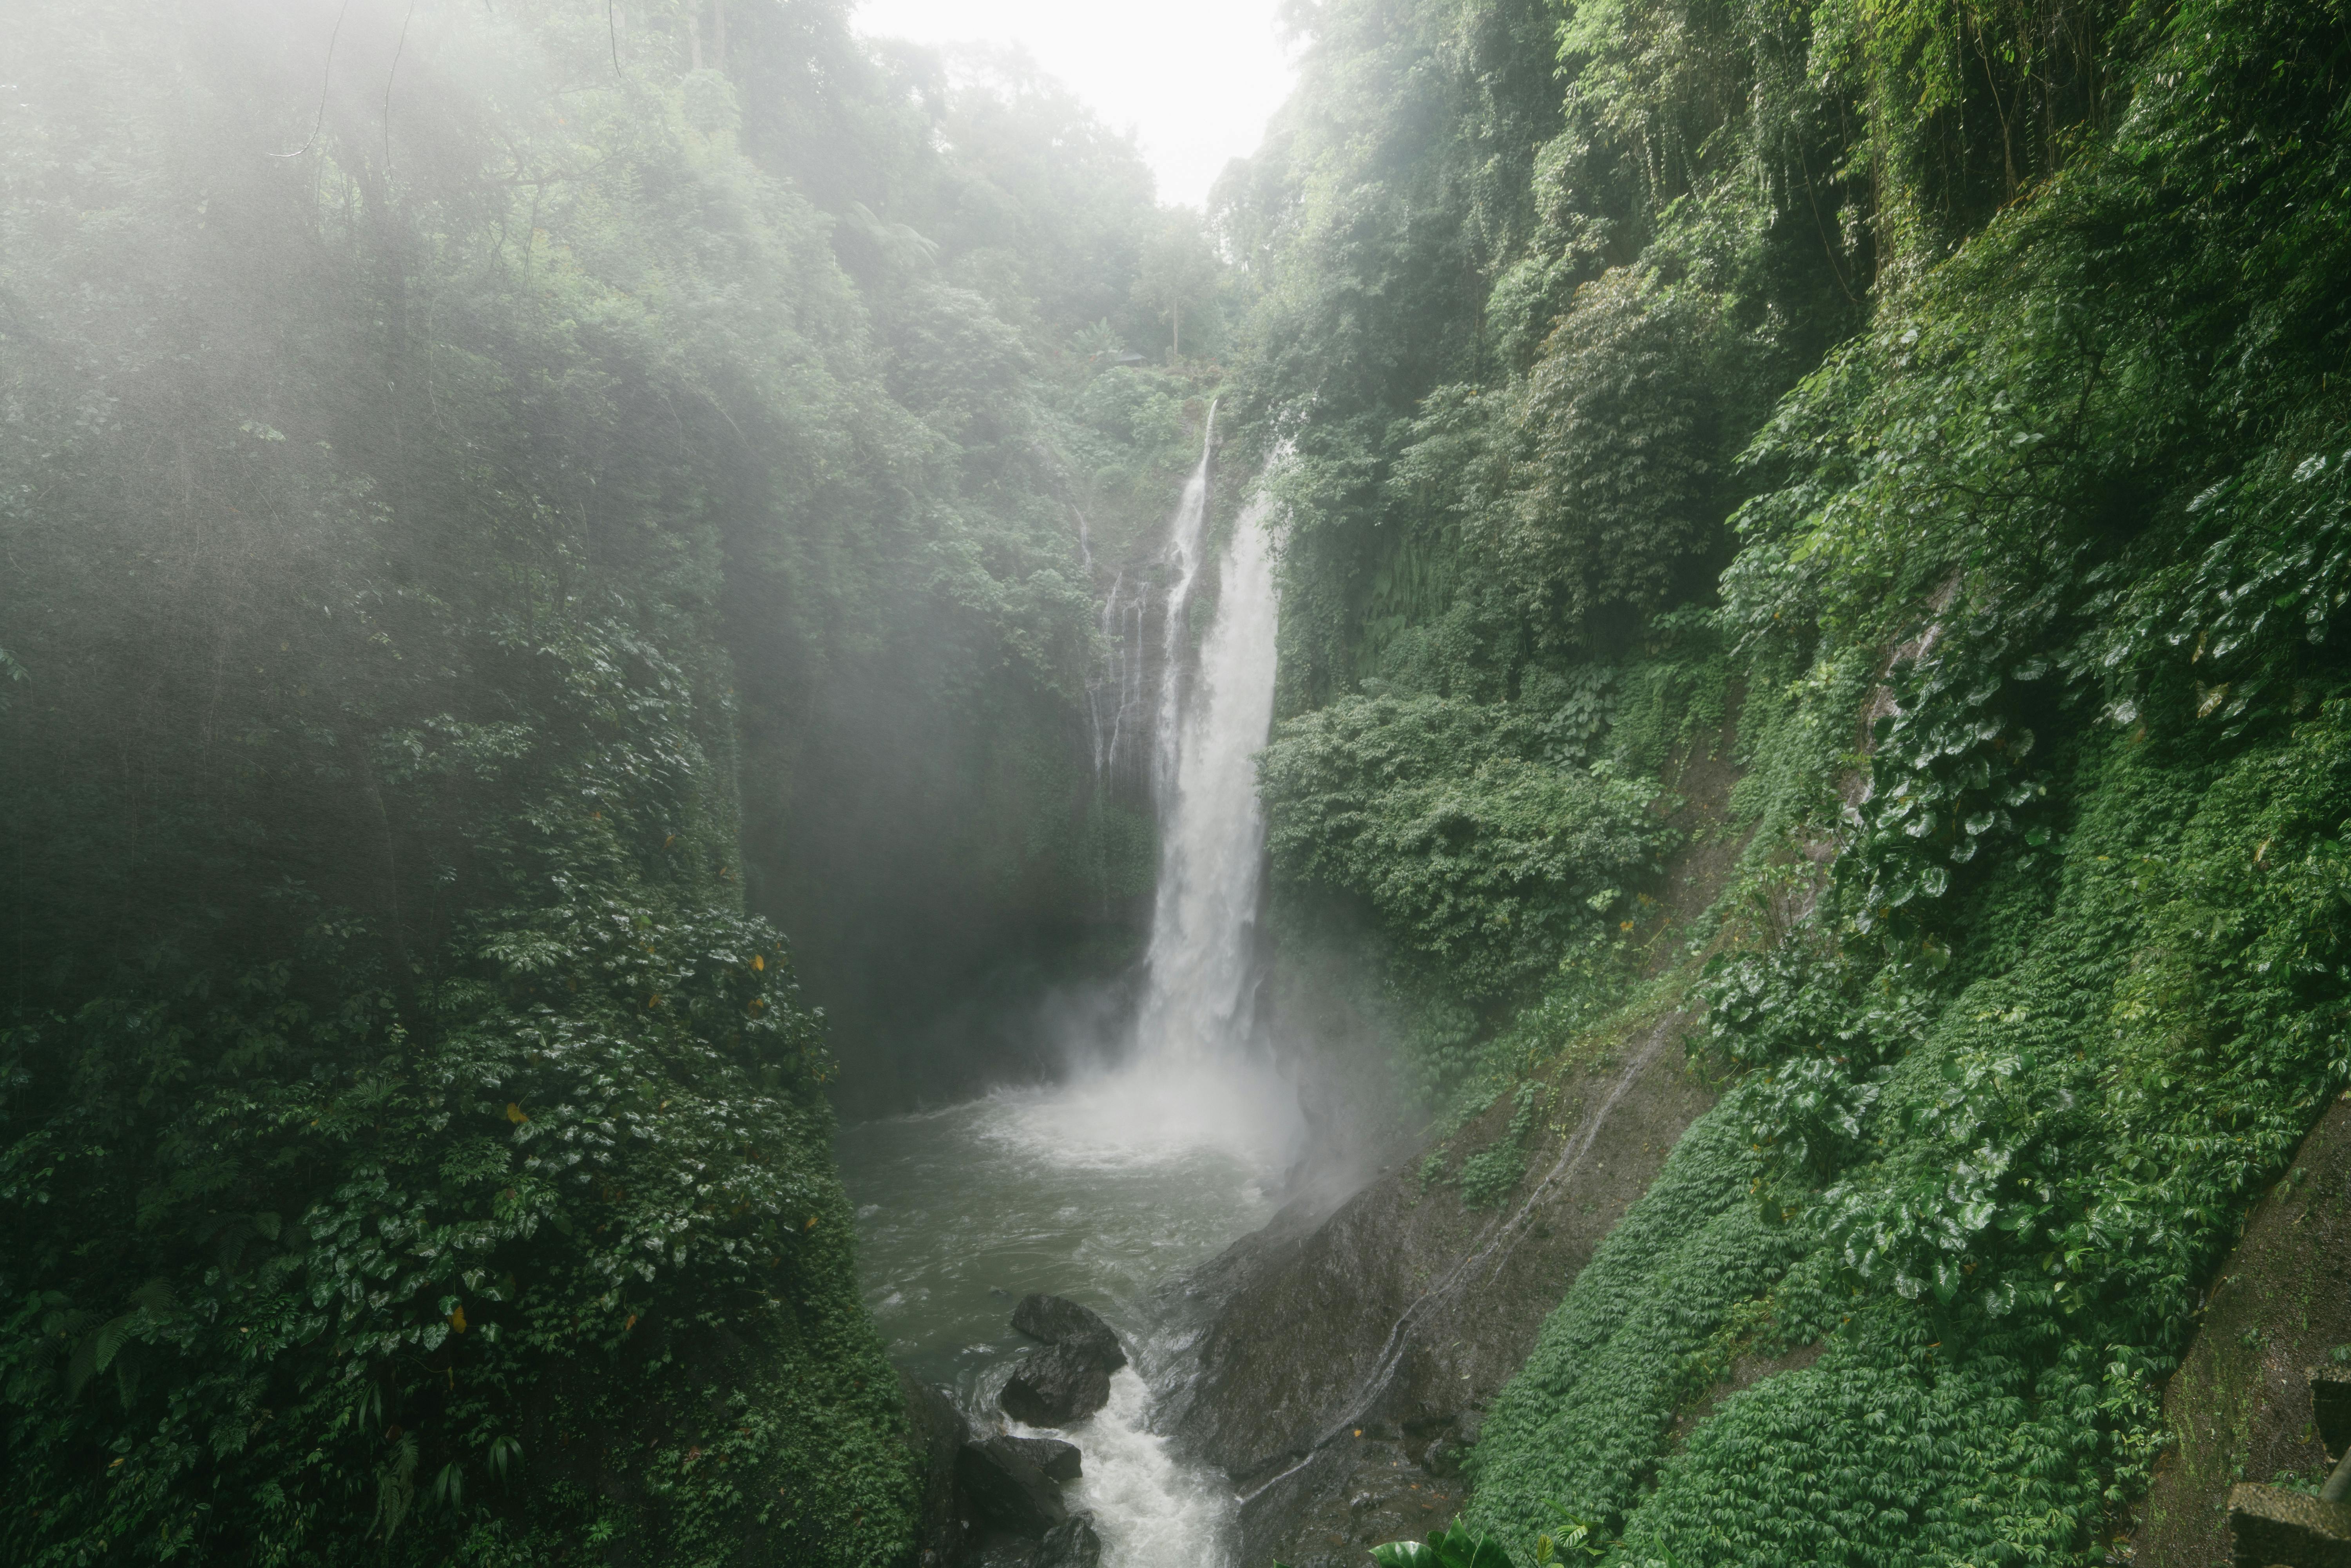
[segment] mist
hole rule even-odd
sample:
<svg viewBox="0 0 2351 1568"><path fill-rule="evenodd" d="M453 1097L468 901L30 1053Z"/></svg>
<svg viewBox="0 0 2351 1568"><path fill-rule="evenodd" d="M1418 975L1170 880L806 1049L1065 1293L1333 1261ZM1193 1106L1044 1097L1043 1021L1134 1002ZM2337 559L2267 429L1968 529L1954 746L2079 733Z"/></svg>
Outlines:
<svg viewBox="0 0 2351 1568"><path fill-rule="evenodd" d="M2351 20L2342 1L1244 0L1186 13L1019 0L13 0L0 32L0 1563L668 1568L1495 1568L1591 1557L1627 1567L2335 1561L2350 1541L2351 931Z"/></svg>

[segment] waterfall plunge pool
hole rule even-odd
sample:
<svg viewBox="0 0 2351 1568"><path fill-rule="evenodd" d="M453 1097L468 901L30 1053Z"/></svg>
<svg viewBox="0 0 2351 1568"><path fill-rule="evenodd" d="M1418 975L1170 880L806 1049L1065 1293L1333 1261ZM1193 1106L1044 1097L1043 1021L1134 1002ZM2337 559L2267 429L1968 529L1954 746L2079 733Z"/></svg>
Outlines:
<svg viewBox="0 0 2351 1568"><path fill-rule="evenodd" d="M1220 1477L1180 1465L1149 1427L1154 1388L1187 1375L1154 1307L1153 1288L1271 1218L1293 1133L1291 1089L1267 1071L1228 1061L1208 1071L1147 1061L1050 1088L1006 1090L962 1105L843 1128L837 1147L856 1217L864 1297L894 1359L922 1379L949 1388L977 1427L1030 1432L996 1409L995 1397L1016 1358L1034 1346L1008 1324L1013 1303L1033 1291L1066 1295L1100 1312L1118 1331L1134 1364L1114 1376L1109 1406L1058 1436L1081 1447L1084 1475L1066 1490L1071 1508L1092 1512L1104 1545L1103 1568L1200 1568L1227 1560L1231 1493Z"/></svg>

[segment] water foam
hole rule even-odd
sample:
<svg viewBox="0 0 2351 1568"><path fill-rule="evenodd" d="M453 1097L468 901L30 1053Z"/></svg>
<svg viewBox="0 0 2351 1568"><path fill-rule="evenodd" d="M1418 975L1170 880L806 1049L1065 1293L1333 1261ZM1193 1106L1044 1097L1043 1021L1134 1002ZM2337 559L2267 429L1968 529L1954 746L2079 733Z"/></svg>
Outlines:
<svg viewBox="0 0 2351 1568"><path fill-rule="evenodd" d="M1119 1568L1200 1568L1229 1555L1231 1500L1228 1490L1214 1477L1184 1466L1168 1450L1166 1440L1147 1430L1152 1397L1144 1381L1130 1366L1113 1376L1109 1404L1093 1417L1067 1431L1043 1431L1011 1423L1008 1428L1022 1435L1057 1437L1080 1444L1084 1473L1064 1494L1071 1510L1091 1512L1103 1544L1103 1563Z"/></svg>

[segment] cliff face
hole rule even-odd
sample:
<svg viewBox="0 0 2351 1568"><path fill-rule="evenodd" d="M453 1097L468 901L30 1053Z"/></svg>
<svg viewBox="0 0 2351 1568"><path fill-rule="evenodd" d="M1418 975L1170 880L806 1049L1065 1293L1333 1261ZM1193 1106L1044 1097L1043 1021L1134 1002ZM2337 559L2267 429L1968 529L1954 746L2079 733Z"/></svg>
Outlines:
<svg viewBox="0 0 2351 1568"><path fill-rule="evenodd" d="M1209 1313L1197 1342L1199 1375L1165 1421L1176 1438L1233 1476L1242 1494L1243 1568L1277 1559L1296 1568L1361 1562L1365 1546L1424 1532L1458 1512L1465 1490L1453 1458L1476 1435L1483 1406L1519 1368L1560 1295L1714 1095L1694 1075L1682 1044L1690 1019L1671 1011L1625 1040L1621 1051L1571 1076L1561 1085L1561 1112L1532 1146L1528 1184L1499 1210L1468 1208L1455 1188L1421 1189L1416 1162L1386 1172L1318 1220L1312 1197L1201 1271L1186 1286ZM1502 1137L1512 1108L1503 1101L1461 1134L1465 1143Z"/></svg>

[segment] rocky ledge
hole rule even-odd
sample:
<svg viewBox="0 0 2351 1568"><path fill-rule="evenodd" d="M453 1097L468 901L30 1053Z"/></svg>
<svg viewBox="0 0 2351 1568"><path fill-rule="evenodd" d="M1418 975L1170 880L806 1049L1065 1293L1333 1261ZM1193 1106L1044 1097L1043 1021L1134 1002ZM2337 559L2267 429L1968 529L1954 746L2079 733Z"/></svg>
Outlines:
<svg viewBox="0 0 2351 1568"><path fill-rule="evenodd" d="M1098 1568L1102 1547L1090 1515L1068 1509L1061 1486L1081 1474L1081 1454L1075 1445L1055 1439L977 1433L944 1391L900 1372L908 1414L910 1444L919 1457L924 1486L918 1568Z"/></svg>

